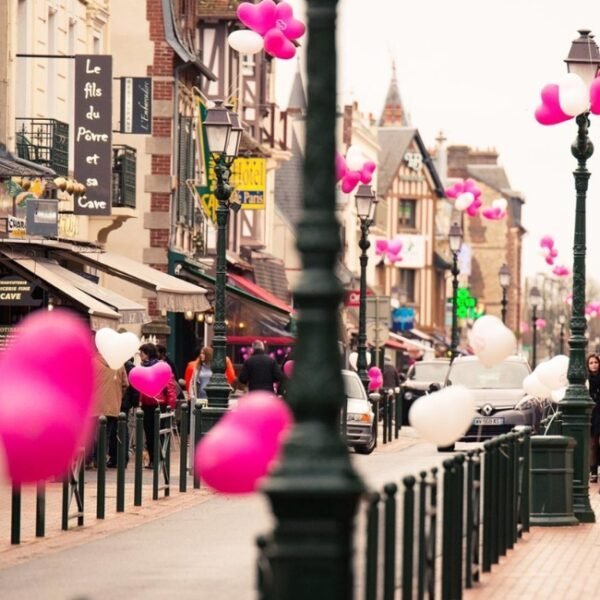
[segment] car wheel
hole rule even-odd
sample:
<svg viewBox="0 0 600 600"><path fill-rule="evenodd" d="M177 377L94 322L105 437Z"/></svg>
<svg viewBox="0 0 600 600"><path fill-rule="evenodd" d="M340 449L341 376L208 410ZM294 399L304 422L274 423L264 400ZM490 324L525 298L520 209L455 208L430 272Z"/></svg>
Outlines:
<svg viewBox="0 0 600 600"><path fill-rule="evenodd" d="M355 446L355 452L359 454L367 455L371 454L374 450L376 445L375 429L372 430L372 435L371 439L368 444L360 446Z"/></svg>
<svg viewBox="0 0 600 600"><path fill-rule="evenodd" d="M455 448L455 444L453 442L453 444L446 446L438 446L437 449L440 452L454 452Z"/></svg>

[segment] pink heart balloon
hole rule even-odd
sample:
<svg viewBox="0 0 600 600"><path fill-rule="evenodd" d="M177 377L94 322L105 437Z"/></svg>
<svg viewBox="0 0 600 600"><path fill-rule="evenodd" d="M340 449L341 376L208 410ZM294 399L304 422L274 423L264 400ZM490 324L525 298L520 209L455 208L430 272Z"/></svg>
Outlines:
<svg viewBox="0 0 600 600"><path fill-rule="evenodd" d="M382 255L386 252L388 248L388 244L387 240L379 239L375 241L375 251L376 255Z"/></svg>
<svg viewBox="0 0 600 600"><path fill-rule="evenodd" d="M143 366L134 367L129 373L129 384L143 394L152 397L156 396L163 390L170 380L172 376L172 370L168 363L164 361L159 361L153 365L147 367Z"/></svg>
<svg viewBox="0 0 600 600"><path fill-rule="evenodd" d="M391 240L388 243L388 252L393 254L397 254L400 253L403 247L403 244L402 240L396 238Z"/></svg>
<svg viewBox="0 0 600 600"><path fill-rule="evenodd" d="M337 183L343 178L347 171L346 162L344 157L338 152L336 152L335 159L336 181Z"/></svg>
<svg viewBox="0 0 600 600"><path fill-rule="evenodd" d="M361 183L366 184L364 185L371 183L373 174L376 168L376 164L371 161L367 161L363 166L360 172L360 179Z"/></svg>
<svg viewBox="0 0 600 600"><path fill-rule="evenodd" d="M400 262L402 259L399 254L395 254L391 252L388 251L387 256L388 261L393 264L397 262Z"/></svg>
<svg viewBox="0 0 600 600"><path fill-rule="evenodd" d="M552 256L548 256L545 258L545 262L549 265L553 265L554 264L554 260Z"/></svg>
<svg viewBox="0 0 600 600"><path fill-rule="evenodd" d="M342 184L341 188L344 193L348 193L352 192L359 182L360 178L360 173L356 171L347 171L342 180Z"/></svg>
<svg viewBox="0 0 600 600"><path fill-rule="evenodd" d="M535 117L538 122L543 125L552 125L560 123L573 118L562 111L559 102L559 86L556 84L548 84L541 90L541 105L535 110Z"/></svg>
<svg viewBox="0 0 600 600"><path fill-rule="evenodd" d="M264 35L264 48L267 53L276 58L287 60L293 58L296 53L296 47L284 34L279 28L272 28Z"/></svg>
<svg viewBox="0 0 600 600"><path fill-rule="evenodd" d="M283 367L283 371L286 376L286 377L290 378L292 375L294 366L294 362L293 360L289 360L284 363Z"/></svg>
<svg viewBox="0 0 600 600"><path fill-rule="evenodd" d="M293 17L293 7L289 4L285 2L280 2L276 8L275 19L276 25L284 34L288 39L292 40L300 38L305 32L305 24Z"/></svg>
<svg viewBox="0 0 600 600"><path fill-rule="evenodd" d="M600 77L597 77L592 83L590 87L590 96L591 112L596 115L600 115Z"/></svg>
<svg viewBox="0 0 600 600"><path fill-rule="evenodd" d="M474 217L478 215L478 213L479 209L482 204L482 202L481 201L476 199L466 210L469 216Z"/></svg>
<svg viewBox="0 0 600 600"><path fill-rule="evenodd" d="M446 196L449 198L455 198L464 191L463 183L461 182L457 182L445 190Z"/></svg>
<svg viewBox="0 0 600 600"><path fill-rule="evenodd" d="M272 0L263 0L257 4L246 2L241 3L238 7L236 13L242 23L252 30L263 36L276 25L276 14L277 4Z"/></svg>
<svg viewBox="0 0 600 600"><path fill-rule="evenodd" d="M207 484L218 492L234 494L241 494L250 493L256 490L260 481L268 472L270 467L277 455L278 447L276 440L270 439L263 439L255 432L222 420L209 431L201 440L196 449L195 456L195 469L197 474Z"/></svg>
<svg viewBox="0 0 600 600"><path fill-rule="evenodd" d="M232 424L253 431L262 439L271 438L278 441L281 435L289 429L293 422L292 412L287 403L272 393L264 391L255 391L247 394L238 400L237 406L226 415L227 425Z"/></svg>
<svg viewBox="0 0 600 600"><path fill-rule="evenodd" d="M554 245L554 241L552 237L548 235L546 235L541 238L540 242L540 246L542 247L546 247L551 250Z"/></svg>

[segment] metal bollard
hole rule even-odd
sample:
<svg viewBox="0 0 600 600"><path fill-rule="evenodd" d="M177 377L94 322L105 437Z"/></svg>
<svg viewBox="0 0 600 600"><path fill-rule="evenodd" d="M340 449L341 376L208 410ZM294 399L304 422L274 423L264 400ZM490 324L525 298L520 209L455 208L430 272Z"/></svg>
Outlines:
<svg viewBox="0 0 600 600"><path fill-rule="evenodd" d="M531 433L532 429L526 426L523 430L523 457L522 480L521 514L522 532L529 532L530 528L531 494Z"/></svg>
<svg viewBox="0 0 600 600"><path fill-rule="evenodd" d="M475 519L474 514L473 492L474 488L474 451L468 451L466 459L467 477L466 527L465 565L465 588L472 588L473 540L473 523Z"/></svg>
<svg viewBox="0 0 600 600"><path fill-rule="evenodd" d="M188 434L189 408L186 400L181 406L180 455L179 492L187 492L187 456Z"/></svg>
<svg viewBox="0 0 600 600"><path fill-rule="evenodd" d="M453 550L452 554L454 558L453 581L453 598L462 598L462 576L463 570L462 566L463 556L463 533L464 519L463 515L464 501L464 454L459 454L454 457L455 468L454 473L455 499L454 505L455 521Z"/></svg>
<svg viewBox="0 0 600 600"><path fill-rule="evenodd" d="M97 519L105 519L106 478L106 466L107 430L107 420L105 416L100 416L98 420L98 428L97 451L96 455L97 461L97 491L96 514Z"/></svg>
<svg viewBox="0 0 600 600"><path fill-rule="evenodd" d="M46 493L45 481L39 481L36 486L36 518L35 533L36 537L45 537L45 515Z"/></svg>
<svg viewBox="0 0 600 600"><path fill-rule="evenodd" d="M426 586L430 600L435 599L436 577L436 551L437 529L437 502L438 482L437 478L438 468L434 466L431 470L432 477L430 499L430 524L429 533L431 541L428 558L429 563L428 568L430 572L428 578L426 578Z"/></svg>
<svg viewBox="0 0 600 600"><path fill-rule="evenodd" d="M403 423L403 390L401 387L400 390L396 395L395 404L395 438L397 439L401 430Z"/></svg>
<svg viewBox="0 0 600 600"><path fill-rule="evenodd" d="M442 540L442 579L441 594L442 600L454 600L452 594L452 547L454 523L452 514L454 489L453 481L454 459L446 459L443 463L444 472L443 479L443 517Z"/></svg>
<svg viewBox="0 0 600 600"><path fill-rule="evenodd" d="M124 512L125 508L125 472L126 436L127 418L125 413L121 412L118 417L117 442L117 470L116 493L116 512Z"/></svg>
<svg viewBox="0 0 600 600"><path fill-rule="evenodd" d="M395 580L396 546L396 501L397 485L393 483L389 483L384 486L385 502L384 545L384 591L383 600L394 600Z"/></svg>
<svg viewBox="0 0 600 600"><path fill-rule="evenodd" d="M84 525L85 487L85 449L81 449L81 459L79 463L79 472L77 485L81 502L81 507L78 506L78 512L77 523L80 527Z"/></svg>
<svg viewBox="0 0 600 600"><path fill-rule="evenodd" d="M174 414L175 413L171 413L171 415L168 419L168 426L169 432L166 436L166 447L164 461L164 473L166 473L166 478L165 483L164 494L165 498L170 496L171 482L171 444L172 434L171 436Z"/></svg>
<svg viewBox="0 0 600 600"><path fill-rule="evenodd" d="M423 471L420 473L419 490L418 531L418 598L421 599L424 597L425 588L426 554L426 494L427 486L426 482L427 472Z"/></svg>
<svg viewBox="0 0 600 600"><path fill-rule="evenodd" d="M134 506L142 506L143 462L144 437L143 424L143 420L144 414L142 408L137 408L135 412L135 458L134 489Z"/></svg>
<svg viewBox="0 0 600 600"><path fill-rule="evenodd" d="M12 483L11 500L11 544L15 545L20 544L21 538L21 484Z"/></svg>
<svg viewBox="0 0 600 600"><path fill-rule="evenodd" d="M492 562L491 558L492 554L491 547L491 532L492 528L491 519L491 505L492 501L491 492L491 442L488 441L483 444L483 471L484 475L483 498L483 523L482 558L482 572L490 572Z"/></svg>
<svg viewBox="0 0 600 600"><path fill-rule="evenodd" d="M388 413L388 406L387 395L383 395L381 401L383 404L383 413L382 422L383 436L382 443L385 445L388 441L388 420L389 416Z"/></svg>
<svg viewBox="0 0 600 600"><path fill-rule="evenodd" d="M153 469L153 487L152 500L158 500L159 476L159 472L161 461L160 436L160 416L161 412L159 407L157 407L154 412L154 435L153 448L154 452Z"/></svg>
<svg viewBox="0 0 600 600"><path fill-rule="evenodd" d="M506 496L505 535L505 545L508 551L514 547L513 527L514 519L514 490L515 486L514 463L514 433L509 433L506 437L506 452L507 474L505 490Z"/></svg>
<svg viewBox="0 0 600 600"><path fill-rule="evenodd" d="M379 507L380 495L377 493L371 493L368 498L367 523L367 533L365 575L365 600L376 600L377 596L378 555L379 527Z"/></svg>
<svg viewBox="0 0 600 600"><path fill-rule="evenodd" d="M394 410L394 399L392 394L388 394L387 400L388 404L388 442L391 442L393 437L393 420L395 415Z"/></svg>
<svg viewBox="0 0 600 600"><path fill-rule="evenodd" d="M497 450L498 464L498 473L497 482L498 502L497 525L496 529L497 533L498 552L499 556L505 556L507 551L506 540L506 523L507 501L506 488L508 487L506 483L508 475L507 460L508 456L507 451L507 442L506 435L500 435L498 442Z"/></svg>
<svg viewBox="0 0 600 600"><path fill-rule="evenodd" d="M194 444L196 447L201 438L202 424L202 404L197 400L194 409L195 419L194 423L195 427L194 438ZM193 483L194 489L200 489L200 478L197 471L195 463L194 464Z"/></svg>
<svg viewBox="0 0 600 600"><path fill-rule="evenodd" d="M407 476L403 478L404 490L403 533L402 568L402 600L411 600L413 587L413 565L414 543L414 487L417 480L412 476Z"/></svg>

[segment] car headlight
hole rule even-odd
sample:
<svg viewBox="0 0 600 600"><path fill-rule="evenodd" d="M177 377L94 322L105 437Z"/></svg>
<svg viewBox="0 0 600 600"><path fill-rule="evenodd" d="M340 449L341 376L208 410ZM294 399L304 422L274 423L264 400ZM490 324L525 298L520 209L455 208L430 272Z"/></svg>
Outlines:
<svg viewBox="0 0 600 600"><path fill-rule="evenodd" d="M412 400L415 398L415 394L411 392L405 392L404 395L404 399L408 400Z"/></svg>
<svg viewBox="0 0 600 600"><path fill-rule="evenodd" d="M368 413L347 413L347 421L371 423L372 415Z"/></svg>

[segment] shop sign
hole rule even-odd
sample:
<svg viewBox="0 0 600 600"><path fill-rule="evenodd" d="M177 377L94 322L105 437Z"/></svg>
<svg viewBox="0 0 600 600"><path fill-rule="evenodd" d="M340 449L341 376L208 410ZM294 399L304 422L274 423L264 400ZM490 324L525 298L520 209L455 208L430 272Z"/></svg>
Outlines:
<svg viewBox="0 0 600 600"><path fill-rule="evenodd" d="M231 181L243 209L248 209L253 210L265 208L266 168L266 159L262 158L238 158L233 162Z"/></svg>
<svg viewBox="0 0 600 600"><path fill-rule="evenodd" d="M39 306L42 302L42 298L33 298L33 290L40 285L39 280L29 281L19 276L10 275L0 278L0 305L21 306Z"/></svg>
<svg viewBox="0 0 600 600"><path fill-rule="evenodd" d="M58 201L50 199L46 200L29 199L27 203L26 212L27 217L26 222L26 229L27 235L47 237L56 237L58 233Z"/></svg>
<svg viewBox="0 0 600 600"><path fill-rule="evenodd" d="M9 238L14 238L21 239L25 237L26 233L26 224L25 219L19 218L11 215L7 215L7 232Z"/></svg>
<svg viewBox="0 0 600 600"><path fill-rule="evenodd" d="M415 324L415 310L411 307L400 307L392 310L392 331L407 331L413 329Z"/></svg>
<svg viewBox="0 0 600 600"><path fill-rule="evenodd" d="M472 319L474 320L481 316L484 312L484 308L479 305L476 297L473 297L470 292L469 288L465 287L459 287L457 290L456 305L455 309L457 318L462 319ZM449 302L453 302L451 298Z"/></svg>
<svg viewBox="0 0 600 600"><path fill-rule="evenodd" d="M0 325L0 351L5 349L8 344L14 338L18 332L20 328L16 326Z"/></svg>
<svg viewBox="0 0 600 600"><path fill-rule="evenodd" d="M344 307L358 308L360 305L360 289L355 289L351 290L345 290ZM371 296L372 292L369 290L367 290L367 296Z"/></svg>
<svg viewBox="0 0 600 600"><path fill-rule="evenodd" d="M396 239L402 240L402 250L401 254L402 260L398 265L401 269L419 269L425 267L426 263L426 238L424 235L416 234L401 234L396 236Z"/></svg>
<svg viewBox="0 0 600 600"><path fill-rule="evenodd" d="M66 238L71 239L77 237L79 233L78 222L78 218L72 214L65 213L59 215L58 224L58 230L57 237L62 238Z"/></svg>
<svg viewBox="0 0 600 600"><path fill-rule="evenodd" d="M112 55L75 55L75 159L75 178L86 186L86 195L76 197L74 203L74 213L85 215L111 215L112 165Z"/></svg>
<svg viewBox="0 0 600 600"><path fill-rule="evenodd" d="M152 101L152 79L149 77L121 77L121 86L120 123L120 132L134 134L151 134L152 113L151 111Z"/></svg>

